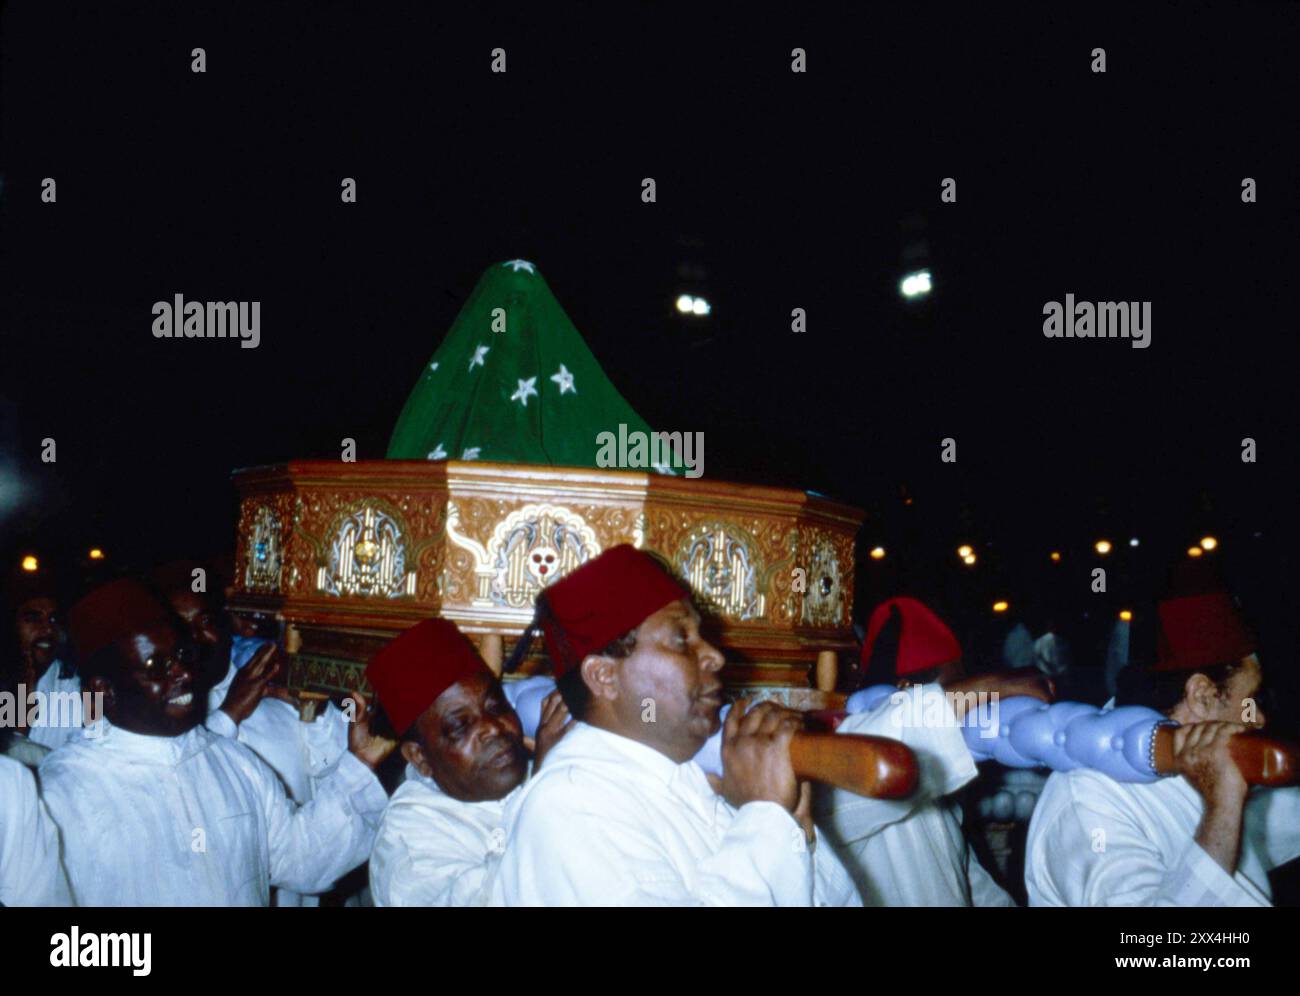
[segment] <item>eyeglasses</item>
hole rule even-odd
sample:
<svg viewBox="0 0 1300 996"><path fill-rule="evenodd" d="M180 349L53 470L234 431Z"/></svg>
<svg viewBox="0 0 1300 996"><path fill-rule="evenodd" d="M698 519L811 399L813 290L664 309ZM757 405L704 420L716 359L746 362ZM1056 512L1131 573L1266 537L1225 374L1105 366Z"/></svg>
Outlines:
<svg viewBox="0 0 1300 996"><path fill-rule="evenodd" d="M139 669L151 676L159 677L168 673L174 666L191 667L198 661L198 655L197 648L192 644L182 644L169 653L160 653L152 655L144 662L143 667Z"/></svg>

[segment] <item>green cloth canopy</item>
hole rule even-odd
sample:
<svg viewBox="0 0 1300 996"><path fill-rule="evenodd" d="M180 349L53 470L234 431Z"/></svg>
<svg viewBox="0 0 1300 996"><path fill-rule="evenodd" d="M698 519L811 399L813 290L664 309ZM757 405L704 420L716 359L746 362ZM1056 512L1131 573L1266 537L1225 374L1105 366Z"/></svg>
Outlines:
<svg viewBox="0 0 1300 996"><path fill-rule="evenodd" d="M470 460L585 467L597 467L598 435L603 432L650 433L649 427L611 383L534 264L520 259L493 265L485 271L410 394L394 428L386 456L391 459ZM675 456L655 470L680 473L681 461Z"/></svg>

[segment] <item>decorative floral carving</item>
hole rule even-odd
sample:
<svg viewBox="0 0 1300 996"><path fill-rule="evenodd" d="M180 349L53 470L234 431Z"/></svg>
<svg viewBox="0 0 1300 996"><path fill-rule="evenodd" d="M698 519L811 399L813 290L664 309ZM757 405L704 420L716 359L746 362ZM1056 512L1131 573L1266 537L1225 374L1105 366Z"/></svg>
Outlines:
<svg viewBox="0 0 1300 996"><path fill-rule="evenodd" d="M713 521L702 525L686 537L673 558L673 563L700 597L713 608L727 617L743 621L763 617L767 598L758 589L757 579L758 567L747 536L730 523Z"/></svg>
<svg viewBox="0 0 1300 996"><path fill-rule="evenodd" d="M581 516L562 506L535 503L514 511L497 524L487 551L493 574L489 594L494 604L516 608L531 606L540 590L600 553L601 546L594 532Z"/></svg>
<svg viewBox="0 0 1300 996"><path fill-rule="evenodd" d="M806 624L822 626L836 626L840 624L844 610L844 595L839 557L829 536L818 531L812 541L803 603L802 620Z"/></svg>
<svg viewBox="0 0 1300 996"><path fill-rule="evenodd" d="M392 598L415 594L417 574L407 570L407 547L401 523L395 516L370 504L365 505L342 517L329 535L327 563L318 569L317 588L323 593L334 596L374 596Z"/></svg>
<svg viewBox="0 0 1300 996"><path fill-rule="evenodd" d="M284 518L277 508L287 496L276 495L268 502L245 501L241 516L241 533L245 538L240 554L243 585L246 591L260 593L279 593L283 550Z"/></svg>

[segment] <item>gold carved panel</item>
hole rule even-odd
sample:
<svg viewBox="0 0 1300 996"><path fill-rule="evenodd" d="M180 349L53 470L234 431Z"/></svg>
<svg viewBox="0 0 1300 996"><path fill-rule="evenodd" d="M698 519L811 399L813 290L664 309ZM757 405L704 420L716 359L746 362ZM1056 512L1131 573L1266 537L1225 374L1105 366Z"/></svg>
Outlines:
<svg viewBox="0 0 1300 996"><path fill-rule="evenodd" d="M290 495L281 493L245 499L241 504L239 536L243 538L236 551L236 571L245 591L260 594L278 594L281 590L281 572L285 556L286 525L289 521Z"/></svg>
<svg viewBox="0 0 1300 996"><path fill-rule="evenodd" d="M438 496L307 491L296 496L294 511L294 540L289 561L291 590L298 594L342 598L389 599L412 598L432 604L438 601L437 581L443 563L442 536L444 513Z"/></svg>

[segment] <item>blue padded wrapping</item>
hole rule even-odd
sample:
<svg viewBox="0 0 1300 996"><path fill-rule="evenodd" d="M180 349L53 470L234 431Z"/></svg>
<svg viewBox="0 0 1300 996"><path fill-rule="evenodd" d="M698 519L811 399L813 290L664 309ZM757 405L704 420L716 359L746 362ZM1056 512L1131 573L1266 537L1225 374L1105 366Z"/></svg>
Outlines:
<svg viewBox="0 0 1300 996"><path fill-rule="evenodd" d="M553 679L543 676L534 676L520 680L503 683L503 690L507 699L518 715L524 736L530 738L534 738L539 725L542 700L551 692L555 690L556 685Z"/></svg>
<svg viewBox="0 0 1300 996"><path fill-rule="evenodd" d="M1059 702L1049 705L1029 696L1017 696L998 700L996 734L989 728L995 713L990 703L967 711L962 722L965 743L976 761L993 760L1012 768L1046 767L1060 772L1082 767L1097 770L1120 782L1152 782L1161 778L1150 766L1151 738L1158 727L1171 722L1157 711L1139 705L1102 710L1085 703ZM846 711L853 713L873 708L898 689L879 684L857 692L846 702Z"/></svg>

